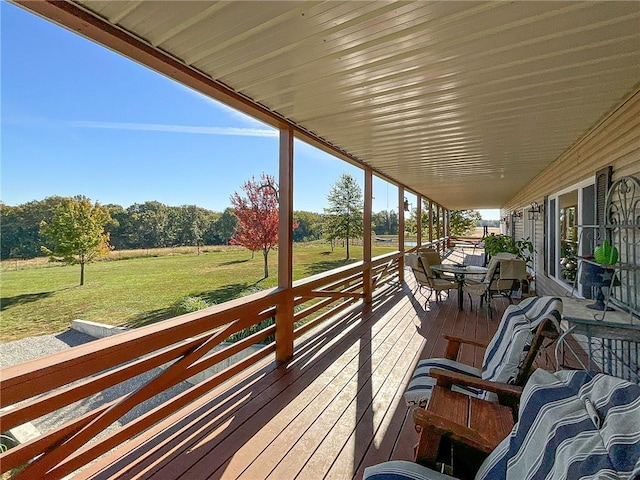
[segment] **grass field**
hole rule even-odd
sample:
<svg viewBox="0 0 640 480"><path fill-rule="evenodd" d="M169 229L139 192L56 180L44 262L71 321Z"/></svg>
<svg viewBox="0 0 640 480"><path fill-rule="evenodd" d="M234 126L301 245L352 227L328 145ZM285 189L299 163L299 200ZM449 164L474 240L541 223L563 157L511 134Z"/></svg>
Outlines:
<svg viewBox="0 0 640 480"><path fill-rule="evenodd" d="M2 262L0 302L1 316L0 343L25 337L67 331L73 319L82 319L113 325L136 327L174 316L172 306L186 295L203 298L210 303L221 303L255 291L255 288L269 288L277 285L277 250L269 254L270 277L263 280L263 258L260 252L253 259L250 252L240 247L205 247L197 254L194 246L183 249L164 249L117 252L118 257L88 265L86 269L86 284L79 287L79 266L67 266L49 263L40 259ZM294 249L294 279L298 279L347 264L344 247L336 247L333 253L327 244L295 244ZM396 249L391 245L374 246L373 254L378 255ZM362 258L362 247L351 246L352 262Z"/></svg>

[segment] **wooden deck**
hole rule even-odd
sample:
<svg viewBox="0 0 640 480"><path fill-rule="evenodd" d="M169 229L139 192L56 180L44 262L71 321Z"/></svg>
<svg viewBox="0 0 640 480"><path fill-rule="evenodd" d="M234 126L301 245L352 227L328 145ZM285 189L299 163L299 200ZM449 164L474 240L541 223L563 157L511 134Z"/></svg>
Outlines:
<svg viewBox="0 0 640 480"><path fill-rule="evenodd" d="M497 320L488 321L483 310L478 311L458 310L455 290L441 303L430 302L425 306L424 295L411 293L413 285L394 286L368 308L360 308L341 316L311 332L297 343L294 360L284 366L265 361L194 402L184 409L77 474L76 478L140 478L169 479L274 478L278 479L361 478L364 467L390 459L411 459L416 436L402 394L418 359L443 355L445 346L440 334L448 331L488 340L497 326ZM462 360L479 366L483 352L463 347ZM499 318L508 301L496 299L493 304L499 309L494 318ZM412 284L413 278L409 272L407 281Z"/></svg>

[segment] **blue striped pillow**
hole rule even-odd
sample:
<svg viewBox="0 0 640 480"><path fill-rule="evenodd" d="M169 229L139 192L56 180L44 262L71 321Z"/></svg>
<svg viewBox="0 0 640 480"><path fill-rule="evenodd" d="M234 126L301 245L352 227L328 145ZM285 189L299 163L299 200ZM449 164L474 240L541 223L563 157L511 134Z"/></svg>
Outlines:
<svg viewBox="0 0 640 480"><path fill-rule="evenodd" d="M492 339L485 352L482 368L482 378L489 381L508 383L513 383L518 375L519 369L530 347L535 331L541 322L547 318L552 319L558 328L561 319L562 307L562 300L557 297L544 296L546 297L533 297L526 299L519 304L509 306L505 311L498 330Z"/></svg>
<svg viewBox="0 0 640 480"><path fill-rule="evenodd" d="M617 478L630 479L640 475L640 386L611 376L580 371L563 371L552 373L538 369L531 377L525 388L521 401L519 420L512 432L492 453L483 464L476 478L489 480L499 478L524 480L545 479Z"/></svg>

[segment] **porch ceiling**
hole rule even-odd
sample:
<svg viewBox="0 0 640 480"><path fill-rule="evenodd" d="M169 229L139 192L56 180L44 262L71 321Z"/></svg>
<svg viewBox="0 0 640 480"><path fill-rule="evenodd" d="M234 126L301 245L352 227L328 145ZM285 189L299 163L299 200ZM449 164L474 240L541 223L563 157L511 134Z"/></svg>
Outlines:
<svg viewBox="0 0 640 480"><path fill-rule="evenodd" d="M145 43L274 112L402 184L451 209L500 207L591 128L640 82L640 2L336 2L80 1L72 2ZM82 33L123 52L89 28ZM33 3L19 2L38 12ZM83 29L57 18L76 30Z"/></svg>

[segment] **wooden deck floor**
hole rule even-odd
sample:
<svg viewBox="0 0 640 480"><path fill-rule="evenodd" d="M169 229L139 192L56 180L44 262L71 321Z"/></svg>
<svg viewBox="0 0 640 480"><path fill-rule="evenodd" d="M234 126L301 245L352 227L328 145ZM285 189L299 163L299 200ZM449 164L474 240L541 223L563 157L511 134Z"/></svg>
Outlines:
<svg viewBox="0 0 640 480"><path fill-rule="evenodd" d="M483 310L458 310L456 291L441 303L430 302L426 306L423 294L413 294L411 285L394 286L368 308L355 310L314 331L296 345L295 359L286 365L277 366L272 362L261 363L242 376L201 398L180 412L78 474L78 478L220 479L225 478L272 479L342 479L361 478L364 467L391 459L410 459L416 436L402 394L419 358L441 356L444 352L443 332L453 332L487 340L494 333L498 321L488 321ZM462 360L478 366L483 352L463 347ZM507 301L494 300L497 320ZM407 281L412 284L413 277L408 272Z"/></svg>

